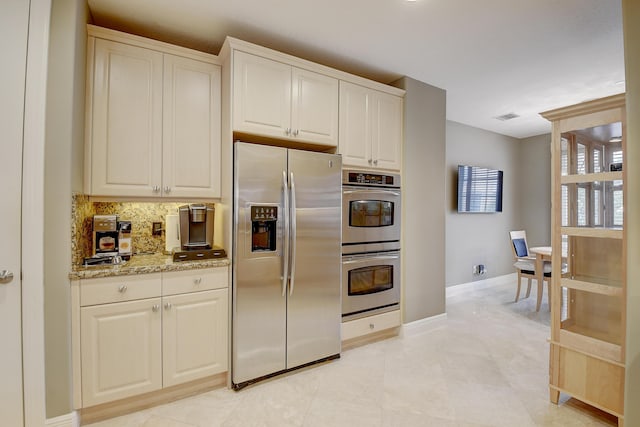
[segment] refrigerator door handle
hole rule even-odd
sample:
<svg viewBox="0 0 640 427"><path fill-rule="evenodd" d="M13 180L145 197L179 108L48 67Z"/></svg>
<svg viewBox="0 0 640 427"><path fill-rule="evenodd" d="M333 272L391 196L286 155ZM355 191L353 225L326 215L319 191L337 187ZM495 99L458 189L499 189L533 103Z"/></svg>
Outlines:
<svg viewBox="0 0 640 427"><path fill-rule="evenodd" d="M286 172L285 170L282 171L283 183L284 215L283 239L282 237L283 245L283 259L282 282L282 297L286 296L289 266L289 191Z"/></svg>
<svg viewBox="0 0 640 427"><path fill-rule="evenodd" d="M290 217L291 225L291 255L290 278L290 284L289 295L292 296L294 289L295 279L296 257L296 241L297 235L296 212L296 195L295 190L294 175L292 171L290 174L290 181L291 203L290 210L289 210L291 218Z"/></svg>

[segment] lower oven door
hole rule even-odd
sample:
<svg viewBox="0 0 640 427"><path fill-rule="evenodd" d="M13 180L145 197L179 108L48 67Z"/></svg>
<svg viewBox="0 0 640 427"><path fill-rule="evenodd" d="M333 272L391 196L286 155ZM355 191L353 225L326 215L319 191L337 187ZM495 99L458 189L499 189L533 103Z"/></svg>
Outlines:
<svg viewBox="0 0 640 427"><path fill-rule="evenodd" d="M400 251L390 251L388 252L353 255L344 255L342 259L342 285L343 289L342 306L343 321L350 320L394 310L399 308L400 294Z"/></svg>

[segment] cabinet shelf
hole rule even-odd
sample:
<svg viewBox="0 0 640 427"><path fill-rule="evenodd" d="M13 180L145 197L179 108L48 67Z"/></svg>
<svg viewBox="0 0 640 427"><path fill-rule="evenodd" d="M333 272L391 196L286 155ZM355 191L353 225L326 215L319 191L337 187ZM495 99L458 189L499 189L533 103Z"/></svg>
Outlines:
<svg viewBox="0 0 640 427"><path fill-rule="evenodd" d="M623 237L623 229L621 228L588 227L561 227L561 234L571 236L601 238L622 239Z"/></svg>
<svg viewBox="0 0 640 427"><path fill-rule="evenodd" d="M611 337L604 334L595 332L571 323L571 321L563 321L560 332L560 344L568 348L585 353L607 361L615 362L618 364L622 363L622 352L621 345L611 341Z"/></svg>
<svg viewBox="0 0 640 427"><path fill-rule="evenodd" d="M602 172L598 173L578 174L574 174L561 176L561 184L582 183L596 182L605 181L614 181L623 179L623 174L622 170L617 172Z"/></svg>
<svg viewBox="0 0 640 427"><path fill-rule="evenodd" d="M623 296L622 282L618 281L610 281L610 283L596 283L588 281L586 277L575 276L573 279L565 278L561 279L561 286L572 289L580 290L597 294L609 296L619 297ZM603 282L602 278L597 281Z"/></svg>

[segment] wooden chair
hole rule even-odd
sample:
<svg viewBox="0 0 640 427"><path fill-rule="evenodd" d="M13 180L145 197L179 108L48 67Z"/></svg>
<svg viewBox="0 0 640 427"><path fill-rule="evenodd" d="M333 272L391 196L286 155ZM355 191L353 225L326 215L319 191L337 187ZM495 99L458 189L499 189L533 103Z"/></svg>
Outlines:
<svg viewBox="0 0 640 427"><path fill-rule="evenodd" d="M526 238L526 232L523 230L509 232L510 236L512 252L515 260L514 266L517 270L518 274L517 294L516 292L515 303L519 300L521 289L521 284L522 278L527 278L527 290L525 298L530 297L532 279L537 279L535 268L536 260L535 256L530 255ZM542 282L538 283L536 311L539 311L543 292L543 285L545 281L549 285L551 274L551 264L545 261ZM550 293L549 288L547 293L549 308L550 306Z"/></svg>

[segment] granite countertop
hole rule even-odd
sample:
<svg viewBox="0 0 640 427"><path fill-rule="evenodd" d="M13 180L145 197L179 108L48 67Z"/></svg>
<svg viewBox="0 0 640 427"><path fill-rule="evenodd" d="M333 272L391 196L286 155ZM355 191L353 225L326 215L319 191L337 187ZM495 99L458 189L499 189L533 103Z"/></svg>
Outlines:
<svg viewBox="0 0 640 427"><path fill-rule="evenodd" d="M118 265L104 265L84 267L85 266L74 266L68 277L72 280L107 277L150 273L170 271L180 271L196 269L222 267L230 265L229 258L218 258L205 260L173 262L171 255L160 254L145 254L133 255L130 260Z"/></svg>

